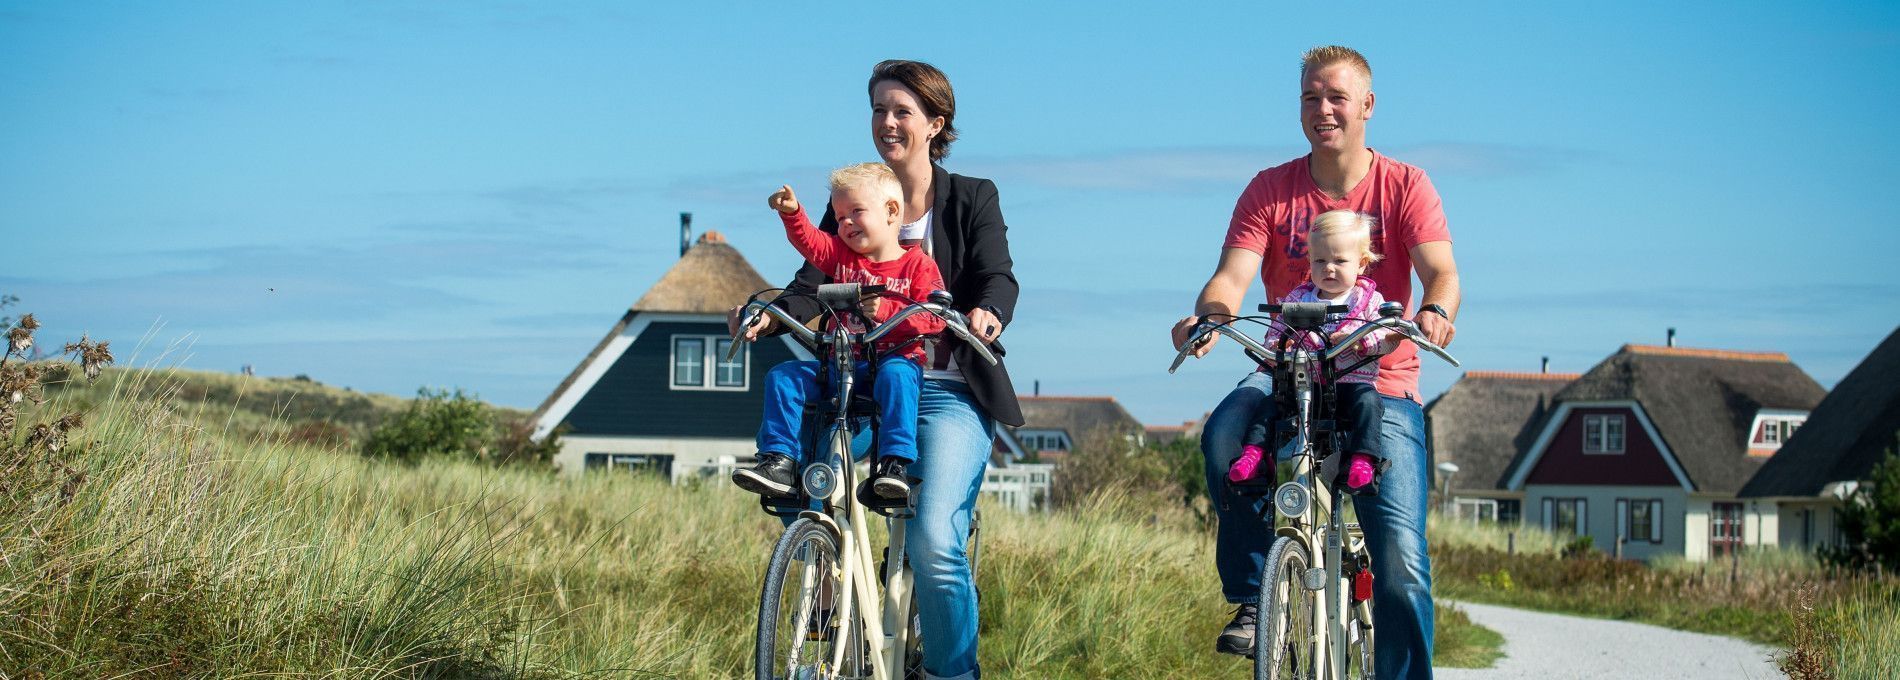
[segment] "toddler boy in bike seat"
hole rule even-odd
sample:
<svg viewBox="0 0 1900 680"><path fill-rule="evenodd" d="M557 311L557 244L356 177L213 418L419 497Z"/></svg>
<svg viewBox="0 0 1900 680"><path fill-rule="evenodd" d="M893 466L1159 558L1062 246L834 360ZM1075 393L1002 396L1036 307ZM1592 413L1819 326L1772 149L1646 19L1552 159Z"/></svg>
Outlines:
<svg viewBox="0 0 1900 680"><path fill-rule="evenodd" d="M836 235L815 228L789 186L783 186L768 198L768 204L779 213L789 241L803 257L838 283L882 284L888 292L919 300L945 287L935 262L920 249L899 244L903 194L895 174L883 163L866 163L839 168L830 175L830 202L838 224ZM757 438L758 464L734 471L732 481L743 489L771 497L796 497L797 472L803 459L799 433L806 401L817 392L818 361L788 361L775 366L767 375L764 391L764 418ZM911 491L905 468L917 457L916 432L925 347L916 343L878 363L872 394L879 407L877 457L869 483L875 496L896 502L908 498ZM880 354L913 338L942 331L943 321L933 314L915 313L877 342ZM873 324L882 323L905 306L895 299L877 297L865 303L865 317ZM857 363L860 385L874 356Z"/></svg>
<svg viewBox="0 0 1900 680"><path fill-rule="evenodd" d="M1280 302L1326 302L1350 307L1345 314L1329 314L1323 329L1334 344L1375 316L1383 300L1372 279L1361 274L1381 257L1371 249L1372 216L1347 210L1334 210L1313 218L1308 236L1309 280L1288 293ZM1375 477L1383 465L1378 449L1383 411L1375 386L1379 366L1375 359L1336 379L1337 422L1350 430L1343 449L1348 455L1342 470L1346 492L1356 494L1376 493ZM1270 475L1273 462L1267 454L1278 409L1273 399L1266 399L1243 439L1242 453L1229 469L1229 480L1242 483L1258 475L1264 465ZM1333 365L1347 368L1363 358L1387 353L1397 348L1398 336L1382 329L1366 334L1356 346L1341 352ZM1288 330L1276 324L1268 326L1267 347L1276 347ZM1310 333L1299 333L1298 344L1314 351L1322 347Z"/></svg>

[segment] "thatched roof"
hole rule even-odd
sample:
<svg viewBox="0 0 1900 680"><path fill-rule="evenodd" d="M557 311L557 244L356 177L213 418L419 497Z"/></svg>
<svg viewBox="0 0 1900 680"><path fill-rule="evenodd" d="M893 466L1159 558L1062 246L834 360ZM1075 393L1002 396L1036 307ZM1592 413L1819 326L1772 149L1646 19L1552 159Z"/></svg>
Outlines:
<svg viewBox="0 0 1900 680"><path fill-rule="evenodd" d="M734 247L729 245L718 231L706 231L697 241L661 279L631 306L587 355L540 404L530 418L538 423L558 399L572 387L579 378L628 327L638 312L663 312L705 314L721 314L743 303L754 292L771 287Z"/></svg>
<svg viewBox="0 0 1900 680"><path fill-rule="evenodd" d="M1581 375L1574 373L1530 373L1470 370L1426 408L1427 428L1434 461L1455 463L1460 469L1452 478L1456 489L1489 490L1505 488L1508 466L1533 445L1555 403L1554 396Z"/></svg>
<svg viewBox="0 0 1900 680"><path fill-rule="evenodd" d="M1762 466L1762 459L1746 455L1751 426L1761 409L1811 411L1826 394L1821 386L1780 352L1747 352L1638 345L1625 345L1618 353L1604 360L1556 395L1557 402L1633 400L1639 403L1699 493L1735 494Z"/></svg>
<svg viewBox="0 0 1900 680"><path fill-rule="evenodd" d="M1079 446L1088 435L1099 430L1118 431L1123 434L1141 433L1144 429L1141 423L1111 396L1018 396L1026 424L1019 429L1044 430L1061 430L1068 433L1071 441Z"/></svg>
<svg viewBox="0 0 1900 680"><path fill-rule="evenodd" d="M631 310L637 312L668 312L701 314L722 313L745 302L750 295L760 290L771 287L734 247L727 244L723 236L715 231L707 231L660 280L632 305Z"/></svg>
<svg viewBox="0 0 1900 680"><path fill-rule="evenodd" d="M1823 399L1800 428L1741 490L1742 497L1778 496L1810 497L1818 495L1831 483L1866 479L1874 466L1895 443L1895 434L1900 431L1900 327L1883 341Z"/></svg>

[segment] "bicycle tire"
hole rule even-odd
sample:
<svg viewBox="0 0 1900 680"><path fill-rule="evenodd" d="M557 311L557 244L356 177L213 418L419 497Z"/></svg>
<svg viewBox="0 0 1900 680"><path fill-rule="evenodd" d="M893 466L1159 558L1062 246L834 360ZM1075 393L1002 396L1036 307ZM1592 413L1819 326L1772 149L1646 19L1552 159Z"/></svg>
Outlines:
<svg viewBox="0 0 1900 680"><path fill-rule="evenodd" d="M842 582L837 539L827 527L806 517L793 522L780 537L768 564L761 593L755 653L756 677L760 680L794 680L836 673L847 677L864 676L864 661L855 608L836 607L843 602L846 583ZM814 639L806 632L814 628L809 622L798 631L801 608L808 622L823 610L822 595L815 595L803 603L801 594L807 587L820 594L829 582L834 606L831 616L834 625L817 625L817 630L833 629L829 639ZM846 649L843 669L827 668L841 639ZM807 565L816 580L808 583L804 579Z"/></svg>
<svg viewBox="0 0 1900 680"><path fill-rule="evenodd" d="M1309 553L1300 542L1290 537L1281 536L1273 543L1267 555L1261 581L1260 606L1255 620L1254 643L1255 680L1301 680L1316 677L1319 658L1312 627L1316 595L1302 585L1302 576L1310 565Z"/></svg>

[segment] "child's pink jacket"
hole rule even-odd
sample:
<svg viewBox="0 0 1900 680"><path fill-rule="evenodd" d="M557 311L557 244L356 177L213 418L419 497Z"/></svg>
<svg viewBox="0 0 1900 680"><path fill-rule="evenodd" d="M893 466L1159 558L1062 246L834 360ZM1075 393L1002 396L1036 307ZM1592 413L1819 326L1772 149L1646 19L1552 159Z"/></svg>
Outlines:
<svg viewBox="0 0 1900 680"><path fill-rule="evenodd" d="M1360 276L1346 301L1351 310L1344 314L1329 314L1324 329L1328 335L1337 331L1351 332L1375 317L1384 301L1371 277ZM1355 347L1342 352L1335 360L1335 365L1343 367L1357 362L1360 358L1377 354L1390 331L1381 328L1364 336ZM1339 382L1375 384L1378 376L1378 361L1372 361L1339 378ZM1321 297L1314 284L1309 281L1294 288L1279 303L1328 301ZM1278 322L1269 326L1265 345L1272 350L1288 331ZM1299 344L1309 349L1318 350L1323 346L1311 333L1305 333Z"/></svg>

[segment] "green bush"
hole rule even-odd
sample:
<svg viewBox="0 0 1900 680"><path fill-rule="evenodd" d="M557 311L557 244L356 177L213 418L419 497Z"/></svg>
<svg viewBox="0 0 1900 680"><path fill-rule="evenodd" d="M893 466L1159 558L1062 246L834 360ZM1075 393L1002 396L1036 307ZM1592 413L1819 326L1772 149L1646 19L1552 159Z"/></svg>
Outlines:
<svg viewBox="0 0 1900 680"><path fill-rule="evenodd" d="M486 457L487 440L494 427L486 405L458 388L453 391L422 388L402 413L378 426L364 443L363 452L368 457L415 462L426 456L441 454L479 458Z"/></svg>
<svg viewBox="0 0 1900 680"><path fill-rule="evenodd" d="M1845 566L1867 569L1879 568L1891 572L1900 572L1900 457L1895 448L1889 448L1883 460L1874 467L1867 479L1862 481L1841 509L1840 522L1846 546L1825 553L1829 561Z"/></svg>

